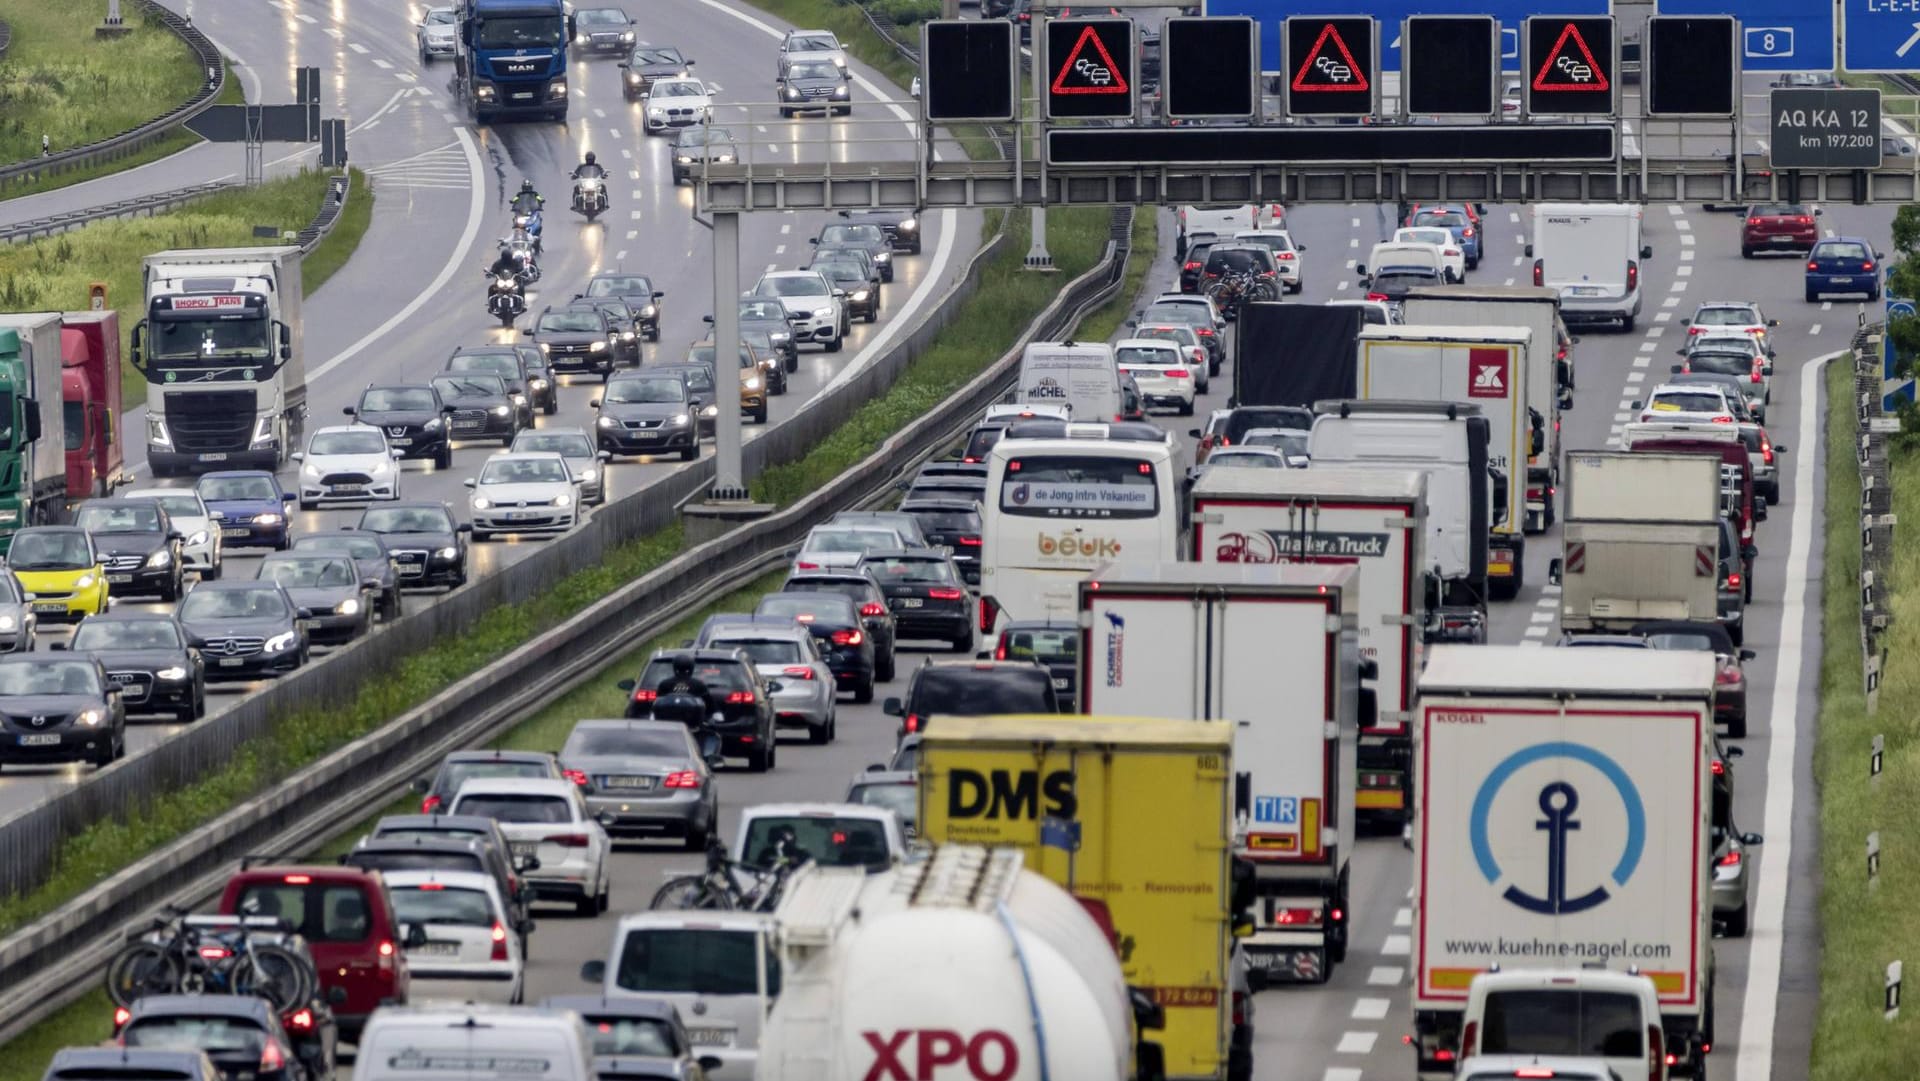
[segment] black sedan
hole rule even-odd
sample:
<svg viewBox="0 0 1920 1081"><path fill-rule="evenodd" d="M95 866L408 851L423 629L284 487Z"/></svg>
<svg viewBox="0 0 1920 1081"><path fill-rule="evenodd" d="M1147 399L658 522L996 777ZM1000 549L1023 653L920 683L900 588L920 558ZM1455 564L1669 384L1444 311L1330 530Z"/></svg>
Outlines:
<svg viewBox="0 0 1920 1081"><path fill-rule="evenodd" d="M649 341L658 341L660 332L660 302L666 294L654 288L648 276L616 270L597 274L589 279L584 296L588 298L609 295L620 296L637 315L639 329Z"/></svg>
<svg viewBox="0 0 1920 1081"><path fill-rule="evenodd" d="M840 689L851 689L858 703L869 703L873 700L877 661L874 639L867 633L858 608L853 600L838 592L783 592L765 595L755 608L754 615L782 617L802 621L812 634Z"/></svg>
<svg viewBox="0 0 1920 1081"><path fill-rule="evenodd" d="M879 582L893 615L898 636L909 639L934 639L946 641L955 652L967 652L972 648L975 617L974 600L952 556L935 549L872 550L863 557L861 567Z"/></svg>
<svg viewBox="0 0 1920 1081"><path fill-rule="evenodd" d="M677 134L671 153L672 174L675 185L691 180L695 169L711 163L733 164L741 159L738 141L729 128L707 126L684 129Z"/></svg>
<svg viewBox="0 0 1920 1081"><path fill-rule="evenodd" d="M429 459L440 469L451 469L452 455L448 410L432 384L378 385L368 384L357 405L343 407L343 413L363 424L384 429L390 447L401 452L402 458Z"/></svg>
<svg viewBox="0 0 1920 1081"><path fill-rule="evenodd" d="M77 626L69 643L53 643L54 650L69 649L101 663L111 684L119 688L126 713L150 715L171 714L181 723L189 723L205 715L205 670L200 654L189 647L184 630L171 613L122 610L88 617Z"/></svg>
<svg viewBox="0 0 1920 1081"><path fill-rule="evenodd" d="M883 229L875 224L850 222L826 225L814 242L818 247L853 246L865 248L879 268L882 282L891 282L894 278L893 263L893 246Z"/></svg>
<svg viewBox="0 0 1920 1081"><path fill-rule="evenodd" d="M169 604L179 598L183 590L182 536L172 526L168 515L155 499L92 499L81 503L74 513L74 525L90 534L106 574L110 596L154 595Z"/></svg>
<svg viewBox="0 0 1920 1081"><path fill-rule="evenodd" d="M520 408L520 422L523 427L532 427L535 408L549 416L557 411L557 389L547 375L528 365L526 356L514 345L486 345L482 346L464 346L456 349L443 367L446 373L490 373L500 375L506 383L510 394Z"/></svg>
<svg viewBox="0 0 1920 1081"><path fill-rule="evenodd" d="M784 306L778 300L767 298L743 298L739 305L739 327L743 337L751 330L763 331L771 344L782 357L786 371L790 373L798 370L798 350ZM703 321L710 325L715 322L714 315L706 315Z"/></svg>
<svg viewBox="0 0 1920 1081"><path fill-rule="evenodd" d="M618 8L603 7L599 8L576 8L573 12L575 35L574 45L583 55L606 54L627 54L634 46L638 31L637 25L626 11Z"/></svg>
<svg viewBox="0 0 1920 1081"><path fill-rule="evenodd" d="M636 679L621 680L618 686L631 694L625 715L629 718L651 718L659 688L674 678L674 661L683 658L692 661L693 675L707 686L710 712L709 727L720 739L721 755L747 758L752 772L764 772L776 766L775 716L769 689L749 657L740 650L657 650Z"/></svg>
<svg viewBox="0 0 1920 1081"><path fill-rule="evenodd" d="M627 59L620 66L626 71L622 81L624 95L629 102L639 100L656 79L688 77L696 61L686 57L678 48L667 46L643 45L634 48Z"/></svg>
<svg viewBox="0 0 1920 1081"><path fill-rule="evenodd" d="M829 115L851 114L850 83L836 64L829 60L798 60L785 65L776 85L776 97L780 104L780 113L783 118L790 118L800 111L817 110Z"/></svg>
<svg viewBox="0 0 1920 1081"><path fill-rule="evenodd" d="M854 604L867 638L873 643L877 678L884 683L895 677L898 623L879 581L865 569L850 568L839 570L814 570L791 574L781 588L782 592L827 592L845 596Z"/></svg>
<svg viewBox="0 0 1920 1081"><path fill-rule="evenodd" d="M461 440L498 440L502 446L509 446L519 429L519 406L513 400L505 382L500 376L487 373L441 373L430 381L448 409L449 438Z"/></svg>
<svg viewBox="0 0 1920 1081"><path fill-rule="evenodd" d="M102 768L124 755L126 716L121 693L113 686L103 666L96 659L79 657L51 660L39 657L13 656L0 659L0 753L0 764L86 761Z"/></svg>
<svg viewBox="0 0 1920 1081"><path fill-rule="evenodd" d="M289 552L272 554L260 563L257 580L277 582L284 587L295 605L309 613L307 632L310 641L325 644L345 643L370 630L375 603L373 591L366 586L354 561L345 555L297 554Z"/></svg>
<svg viewBox="0 0 1920 1081"><path fill-rule="evenodd" d="M638 315L623 298L616 296L602 296L590 298L575 298L576 305L589 305L599 308L609 321L610 328L616 339L613 348L616 363L630 367L638 366L642 361L642 346Z"/></svg>
<svg viewBox="0 0 1920 1081"><path fill-rule="evenodd" d="M303 555L341 555L352 560L365 587L373 596L376 615L383 620L397 619L402 613L399 573L396 568L394 555L390 552L381 533L341 530L302 534L294 538L289 551Z"/></svg>
<svg viewBox="0 0 1920 1081"><path fill-rule="evenodd" d="M275 581L247 580L224 580L199 584L179 605L178 614L191 646L199 651L206 663L208 680L249 680L291 673L308 660L309 644L303 620L307 617L284 588Z"/></svg>
<svg viewBox="0 0 1920 1081"><path fill-rule="evenodd" d="M581 301L558 308L550 307L544 310L530 328L533 339L547 356L553 371L558 374L597 374L604 379L614 370L619 339L617 330L602 311L592 303Z"/></svg>
<svg viewBox="0 0 1920 1081"><path fill-rule="evenodd" d="M870 279L863 267L849 259L838 259L828 254L818 256L809 263L807 269L815 270L824 275L831 284L845 292L849 318L872 323L877 319L880 303L880 287Z"/></svg>
<svg viewBox="0 0 1920 1081"><path fill-rule="evenodd" d="M650 368L610 378L601 395L589 403L599 413L594 428L598 449L616 455L651 455L678 452L683 460L692 461L699 455L699 426L695 414L699 408L684 377L675 373L662 374Z"/></svg>
<svg viewBox="0 0 1920 1081"><path fill-rule="evenodd" d="M380 535L393 559L402 589L444 585L451 589L464 585L467 580L467 536L471 531L471 524L458 522L445 502L399 502L366 509L354 529Z"/></svg>
<svg viewBox="0 0 1920 1081"><path fill-rule="evenodd" d="M922 250L918 212L909 210L841 210L840 216L852 223L878 225L888 238L896 252L919 254Z"/></svg>

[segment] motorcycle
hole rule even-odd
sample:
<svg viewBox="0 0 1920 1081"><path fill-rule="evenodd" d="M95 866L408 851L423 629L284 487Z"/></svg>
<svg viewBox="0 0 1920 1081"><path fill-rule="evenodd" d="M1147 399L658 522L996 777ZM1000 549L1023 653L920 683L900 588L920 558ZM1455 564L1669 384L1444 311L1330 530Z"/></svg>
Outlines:
<svg viewBox="0 0 1920 1081"><path fill-rule="evenodd" d="M688 693L677 692L660 695L652 704L652 719L664 721L676 721L690 728L704 760L714 769L719 769L723 762L720 738L710 725L722 719L720 712L710 710L710 704L700 696Z"/></svg>
<svg viewBox="0 0 1920 1081"><path fill-rule="evenodd" d="M527 306L521 284L513 274L497 275L489 267L482 272L490 281L487 299L487 309L490 315L500 320L502 327L511 328L518 317L525 314Z"/></svg>
<svg viewBox="0 0 1920 1081"><path fill-rule="evenodd" d="M541 274L535 255L538 247L520 230L516 230L514 235L504 242L520 267L514 278L522 290L540 280Z"/></svg>
<svg viewBox="0 0 1920 1081"><path fill-rule="evenodd" d="M523 231L530 237L533 249L537 254L542 251L541 239L543 220L540 209L536 208L526 211L515 209L512 221L515 232Z"/></svg>
<svg viewBox="0 0 1920 1081"><path fill-rule="evenodd" d="M572 194L572 210L584 215L591 224L599 214L608 210L608 201L604 181L596 177L583 177L576 180Z"/></svg>

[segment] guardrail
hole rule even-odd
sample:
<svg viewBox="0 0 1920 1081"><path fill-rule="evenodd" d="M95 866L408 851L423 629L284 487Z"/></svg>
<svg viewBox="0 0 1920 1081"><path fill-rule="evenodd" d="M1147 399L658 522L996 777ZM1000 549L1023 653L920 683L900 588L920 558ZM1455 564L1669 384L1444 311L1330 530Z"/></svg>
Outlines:
<svg viewBox="0 0 1920 1081"><path fill-rule="evenodd" d="M0 242L13 242L43 235L50 236L99 220L157 213L214 193L238 186L234 181L219 181L154 193L122 201L21 222L0 230Z"/></svg>
<svg viewBox="0 0 1920 1081"><path fill-rule="evenodd" d="M10 46L12 33L11 25L0 19L0 61L3 61Z"/></svg>
<svg viewBox="0 0 1920 1081"><path fill-rule="evenodd" d="M199 91L185 102L154 119L119 134L86 145L28 161L0 167L0 198L18 193L8 190L36 183L43 177L73 171L124 158L146 148L167 132L213 105L225 87L227 75L223 58L217 47L186 18L152 0L131 1L187 43L201 70L209 75Z"/></svg>

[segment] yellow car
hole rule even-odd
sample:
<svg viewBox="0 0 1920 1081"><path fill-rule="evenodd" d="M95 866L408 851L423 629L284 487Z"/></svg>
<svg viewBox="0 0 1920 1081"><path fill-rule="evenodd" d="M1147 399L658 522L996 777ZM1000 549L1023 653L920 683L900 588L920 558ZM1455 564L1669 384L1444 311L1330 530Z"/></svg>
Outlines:
<svg viewBox="0 0 1920 1081"><path fill-rule="evenodd" d="M6 555L6 566L19 582L32 611L40 621L75 621L108 610L108 586L104 567L87 531L68 526L43 526L24 529L15 534Z"/></svg>

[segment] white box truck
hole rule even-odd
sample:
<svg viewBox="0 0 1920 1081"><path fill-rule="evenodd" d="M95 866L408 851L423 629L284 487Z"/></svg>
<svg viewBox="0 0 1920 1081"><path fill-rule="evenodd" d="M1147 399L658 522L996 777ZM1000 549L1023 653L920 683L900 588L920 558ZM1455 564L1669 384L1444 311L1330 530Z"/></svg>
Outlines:
<svg viewBox="0 0 1920 1081"><path fill-rule="evenodd" d="M1712 904L1709 879L1714 656L1705 652L1435 646L1421 675L1415 726L1417 812L1414 839L1413 1006L1418 1070L1448 1070L1460 1047L1462 1017L1473 978L1486 971L1594 967L1645 975L1658 991L1666 1050L1697 1075L1713 1035Z"/></svg>
<svg viewBox="0 0 1920 1081"><path fill-rule="evenodd" d="M1622 631L1645 620L1717 620L1721 499L1721 460L1707 455L1682 453L1577 451L1568 456L1567 518L1562 533L1562 555L1550 565L1549 578L1561 585L1561 629L1567 632Z"/></svg>
<svg viewBox="0 0 1920 1081"><path fill-rule="evenodd" d="M1562 315L1570 325L1618 324L1623 331L1632 331L1641 308L1641 261L1652 258L1652 249L1642 241L1643 207L1636 203L1581 204L1540 202L1533 207L1533 241L1524 248L1526 256L1532 258L1532 284L1557 290L1562 299Z"/></svg>
<svg viewBox="0 0 1920 1081"><path fill-rule="evenodd" d="M0 330L13 332L0 338L0 421L6 429L0 440L0 554L6 551L15 532L27 526L64 521L68 497L63 384L62 315L52 312L0 315Z"/></svg>
<svg viewBox="0 0 1920 1081"><path fill-rule="evenodd" d="M1555 493L1560 481L1560 411L1572 405L1572 364L1570 355L1563 355L1562 340L1570 341L1561 318L1559 293L1545 287L1456 285L1410 288L1403 300L1403 322L1410 325L1518 325L1532 332L1527 352L1526 404L1531 416L1543 420L1544 447L1527 458L1524 529L1527 534L1543 533L1554 524L1556 513Z"/></svg>
<svg viewBox="0 0 1920 1081"><path fill-rule="evenodd" d="M1354 565L1359 572L1358 631L1362 662L1372 662L1374 675L1362 681L1374 700L1371 712L1363 706L1356 755L1355 813L1362 821L1378 818L1399 826L1409 812L1410 718L1414 678L1420 667L1428 625L1429 566L1426 556L1426 474L1412 469L1371 470L1319 465L1305 470L1219 469L1202 472L1192 489L1192 558L1199 563L1307 564Z"/></svg>
<svg viewBox="0 0 1920 1081"><path fill-rule="evenodd" d="M1350 859L1354 840L1355 754L1361 708L1358 630L1359 574L1353 567L1143 562L1107 564L1080 585L1081 707L1085 714L1233 721L1234 728L1234 851L1254 865L1257 894L1254 934L1241 940L1250 958L1273 981L1323 983L1346 954Z"/></svg>
<svg viewBox="0 0 1920 1081"><path fill-rule="evenodd" d="M1532 331L1520 326L1399 326L1363 328L1358 344L1357 398L1462 403L1480 406L1488 426L1487 468L1492 491L1486 567L1488 600L1507 600L1519 595L1524 579L1525 538L1523 534L1525 493L1520 471L1534 454L1545 450L1544 424L1536 425L1527 410L1529 374L1527 356Z"/></svg>
<svg viewBox="0 0 1920 1081"><path fill-rule="evenodd" d="M306 383L303 346L301 252L296 246L165 250L145 258L145 316L132 332L132 363L147 376L147 458L156 476L223 469L276 469L298 445L305 417Z"/></svg>

